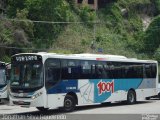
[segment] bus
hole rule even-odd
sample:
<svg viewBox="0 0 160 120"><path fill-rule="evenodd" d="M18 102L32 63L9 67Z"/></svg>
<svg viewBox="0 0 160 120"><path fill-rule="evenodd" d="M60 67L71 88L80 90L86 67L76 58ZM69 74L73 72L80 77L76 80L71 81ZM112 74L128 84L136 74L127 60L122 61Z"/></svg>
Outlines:
<svg viewBox="0 0 160 120"><path fill-rule="evenodd" d="M128 104L133 104L137 101L146 99L157 94L158 78L158 65L157 61L149 60L145 60L131 59L124 56L113 55L93 54L70 54L66 55L53 53L45 53L41 52L39 53L23 53L12 56L11 61L11 73L10 92L9 96L10 100L10 105L16 105L24 107L35 107L41 111L45 111L51 109L63 108L64 111L68 112L74 110L76 106L89 105L98 104L102 104L108 102L127 101Z"/></svg>
<svg viewBox="0 0 160 120"><path fill-rule="evenodd" d="M6 66L5 62L0 61L0 101L1 103L2 99L4 99L8 97L8 89L7 84L6 71Z"/></svg>

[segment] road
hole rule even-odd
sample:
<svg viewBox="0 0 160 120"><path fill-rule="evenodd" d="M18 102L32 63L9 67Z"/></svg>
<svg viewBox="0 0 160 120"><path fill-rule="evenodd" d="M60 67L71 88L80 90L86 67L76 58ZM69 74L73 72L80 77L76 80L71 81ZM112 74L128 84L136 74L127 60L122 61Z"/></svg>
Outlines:
<svg viewBox="0 0 160 120"><path fill-rule="evenodd" d="M40 112L35 108L24 108L16 106L10 106L7 104L0 103L0 114L7 116L8 114L17 115L22 115L26 116L28 115L35 116L42 115L46 116L59 115L63 114L68 115L70 119L73 118L77 117L76 120L78 120L82 118L82 116L87 119L88 119L89 116L89 119L98 119L97 117L100 117L105 118L107 114L108 120L117 120L115 119L122 120L133 120L151 120L149 119L142 119L142 117L144 117L148 118L148 114L150 118L151 117L153 117L157 118L153 120L160 120L160 100L156 99L150 99L152 100L144 101L140 101L133 105L128 105L125 103L115 103L103 105L98 105L82 106L76 107L75 111L70 113L63 113L62 111L58 110L50 110L47 112ZM92 115L92 118L91 117Z"/></svg>

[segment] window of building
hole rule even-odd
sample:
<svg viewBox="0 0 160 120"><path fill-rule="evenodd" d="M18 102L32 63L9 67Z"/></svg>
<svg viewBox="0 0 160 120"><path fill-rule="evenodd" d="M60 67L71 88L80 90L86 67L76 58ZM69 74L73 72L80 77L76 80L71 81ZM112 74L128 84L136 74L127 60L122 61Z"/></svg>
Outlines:
<svg viewBox="0 0 160 120"><path fill-rule="evenodd" d="M88 0L88 4L94 4L94 0Z"/></svg>
<svg viewBox="0 0 160 120"><path fill-rule="evenodd" d="M81 0L76 1L80 4L84 1L82 0Z"/></svg>

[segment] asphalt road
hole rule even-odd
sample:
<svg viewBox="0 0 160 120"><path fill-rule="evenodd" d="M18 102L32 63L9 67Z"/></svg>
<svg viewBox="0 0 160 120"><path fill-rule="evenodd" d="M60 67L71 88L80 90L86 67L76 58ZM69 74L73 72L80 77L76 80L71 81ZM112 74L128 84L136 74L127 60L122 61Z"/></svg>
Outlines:
<svg viewBox="0 0 160 120"><path fill-rule="evenodd" d="M98 120L102 119L111 120L160 120L160 100L156 99L150 99L152 100L144 101L140 101L133 105L127 105L125 102L121 103L115 103L103 105L98 105L82 106L76 107L75 111L70 113L65 113L59 110L50 110L47 112L40 112L35 108L24 108L16 106L10 106L7 104L1 103L0 106L0 112L1 116L0 119L6 119L4 120L10 119L14 119L15 115L21 116L25 118L32 119L36 119L37 116L41 118L42 119L63 119L80 120L84 119L89 120ZM59 116L58 117L58 118L55 117Z"/></svg>

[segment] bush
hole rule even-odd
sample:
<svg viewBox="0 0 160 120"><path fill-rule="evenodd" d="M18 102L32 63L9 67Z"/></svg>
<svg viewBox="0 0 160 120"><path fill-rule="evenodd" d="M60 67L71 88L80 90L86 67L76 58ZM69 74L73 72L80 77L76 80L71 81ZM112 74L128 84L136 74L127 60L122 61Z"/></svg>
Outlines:
<svg viewBox="0 0 160 120"><path fill-rule="evenodd" d="M91 10L88 6L84 5L86 6L82 6L79 11L79 14L82 20L83 21L89 23L87 24L91 23L89 24L92 25L94 24L89 22L95 22L94 21L96 17L95 11Z"/></svg>
<svg viewBox="0 0 160 120"><path fill-rule="evenodd" d="M7 63L10 63L11 62L11 58L9 56L5 55L6 56L3 56L1 60Z"/></svg>
<svg viewBox="0 0 160 120"><path fill-rule="evenodd" d="M157 12L157 14L160 14L160 0L155 0L155 4Z"/></svg>
<svg viewBox="0 0 160 120"><path fill-rule="evenodd" d="M155 18L150 25L146 31L144 36L144 40L143 38L145 44L145 48L147 48L148 52L154 53L158 48L160 44L159 36L160 34L160 16L159 16Z"/></svg>
<svg viewBox="0 0 160 120"><path fill-rule="evenodd" d="M154 57L159 63L160 61L160 46L156 51L154 55Z"/></svg>

